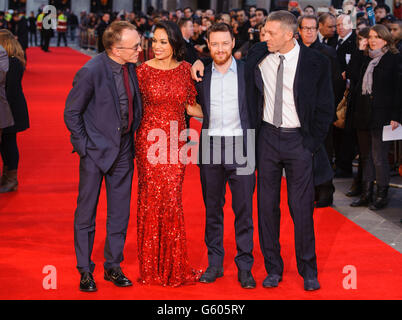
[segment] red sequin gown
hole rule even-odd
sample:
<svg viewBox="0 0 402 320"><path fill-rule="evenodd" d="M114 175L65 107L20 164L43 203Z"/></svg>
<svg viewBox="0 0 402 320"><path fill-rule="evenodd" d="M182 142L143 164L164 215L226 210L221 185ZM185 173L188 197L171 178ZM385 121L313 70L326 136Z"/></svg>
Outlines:
<svg viewBox="0 0 402 320"><path fill-rule="evenodd" d="M136 158L138 169L138 187L137 222L138 252L140 275L139 281L144 284L168 286L178 286L195 282L199 274L189 267L182 201L182 188L185 172L185 165L171 157L175 164L171 164L170 149L171 130L177 144L179 134L185 129L185 104L195 104L196 91L190 72L191 65L183 61L177 68L170 70L160 70L144 64L137 68L137 72L143 104L144 112L142 122L136 136ZM155 145L166 141L166 148L159 148L155 152ZM160 138L151 139L147 136L153 132ZM187 143L178 141L178 151ZM155 158L167 160L155 164Z"/></svg>

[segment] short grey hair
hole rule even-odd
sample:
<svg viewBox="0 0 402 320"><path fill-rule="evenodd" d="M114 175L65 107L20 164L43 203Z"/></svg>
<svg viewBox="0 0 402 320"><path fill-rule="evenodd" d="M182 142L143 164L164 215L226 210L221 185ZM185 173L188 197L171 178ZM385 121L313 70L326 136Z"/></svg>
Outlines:
<svg viewBox="0 0 402 320"><path fill-rule="evenodd" d="M275 11L269 14L266 20L266 22L273 21L279 21L282 25L288 27L295 35L297 32L298 25L297 23L297 19L295 15L289 12L284 10L279 10L281 11Z"/></svg>

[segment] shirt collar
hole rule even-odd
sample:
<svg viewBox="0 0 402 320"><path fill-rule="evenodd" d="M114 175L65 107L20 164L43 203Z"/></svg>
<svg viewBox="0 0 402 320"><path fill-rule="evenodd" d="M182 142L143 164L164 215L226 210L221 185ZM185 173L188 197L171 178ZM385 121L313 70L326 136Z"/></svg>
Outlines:
<svg viewBox="0 0 402 320"><path fill-rule="evenodd" d="M109 62L113 72L116 73L120 73L121 71L123 66L122 65L118 63L113 60L107 55Z"/></svg>
<svg viewBox="0 0 402 320"><path fill-rule="evenodd" d="M294 48L285 54L282 55L284 56L286 61L290 61L295 58L298 57L300 50L300 46L296 40L297 39L293 39L295 45ZM276 52L275 55L278 59L281 54L278 52Z"/></svg>
<svg viewBox="0 0 402 320"><path fill-rule="evenodd" d="M350 33L343 38L339 37L339 40L341 40L342 38L343 42L347 40L351 35L352 35L353 29Z"/></svg>
<svg viewBox="0 0 402 320"><path fill-rule="evenodd" d="M318 38L320 41L321 43L323 41L324 37L319 31L318 34Z"/></svg>
<svg viewBox="0 0 402 320"><path fill-rule="evenodd" d="M232 62L228 70L229 71L233 71L231 72L237 73L237 64L235 59L232 55L231 59L232 57ZM215 61L212 65L212 72L220 72L216 69L215 65Z"/></svg>

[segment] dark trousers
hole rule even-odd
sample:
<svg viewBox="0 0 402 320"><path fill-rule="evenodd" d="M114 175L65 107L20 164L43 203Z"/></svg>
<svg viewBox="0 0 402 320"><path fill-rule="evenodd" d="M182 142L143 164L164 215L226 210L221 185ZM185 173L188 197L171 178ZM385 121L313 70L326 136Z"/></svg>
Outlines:
<svg viewBox="0 0 402 320"><path fill-rule="evenodd" d="M325 183L315 187L316 198L319 197L322 199L326 199L332 196L335 191L335 188L333 184L333 180L330 180ZM326 138L324 142L325 147L328 157L330 163L332 167L333 165L334 146L333 141L333 131L334 127L332 124L329 129L329 131Z"/></svg>
<svg viewBox="0 0 402 320"><path fill-rule="evenodd" d="M31 46L37 46L37 34L36 30L34 31L30 31L29 36L29 42Z"/></svg>
<svg viewBox="0 0 402 320"><path fill-rule="evenodd" d="M51 31L50 33L47 29L46 31L44 31L42 35L43 37L43 44L42 48L46 53L49 49L50 44L51 36L52 38Z"/></svg>
<svg viewBox="0 0 402 320"><path fill-rule="evenodd" d="M257 151L258 189L258 212L260 245L264 257L266 272L271 275L283 275L283 262L280 252L280 218L281 214L280 205L280 194L283 169L285 169L287 182L288 202L290 213L294 223L295 247L298 272L303 278L310 279L317 277L317 271L313 214L314 208L313 160L311 151L303 146L303 139L298 129L285 131L264 123L259 134Z"/></svg>
<svg viewBox="0 0 402 320"><path fill-rule="evenodd" d="M68 46L67 41L67 37L66 32L58 32L58 39L57 44L58 42L58 47L60 46L61 42L62 39L66 47Z"/></svg>
<svg viewBox="0 0 402 320"><path fill-rule="evenodd" d="M122 137L121 147L120 152L113 166L109 172L105 174L101 172L94 162L88 155L80 160L80 172L79 193L75 215L74 225L75 235L75 247L77 262L77 269L81 272L94 272L95 265L91 259L95 234L95 223L97 206L102 183L105 178L107 198L107 234L105 243L104 254L105 259L104 268L107 269L120 266L124 258L123 253L130 213L130 206L133 174L134 170L134 162L131 150L133 141L132 135L129 134Z"/></svg>
<svg viewBox="0 0 402 320"><path fill-rule="evenodd" d="M70 31L71 41L75 41L76 33L76 27L70 27Z"/></svg>
<svg viewBox="0 0 402 320"><path fill-rule="evenodd" d="M335 158L335 162L337 170L340 170L346 173L352 173L352 164L355 157L357 153L356 146L356 142L355 135L351 132L346 130L335 127L333 129L334 144Z"/></svg>
<svg viewBox="0 0 402 320"><path fill-rule="evenodd" d="M2 133L1 141L0 146L0 151L2 159L4 165L7 166L8 170L16 170L18 169L19 159L19 152L17 144L17 134L15 133Z"/></svg>
<svg viewBox="0 0 402 320"><path fill-rule="evenodd" d="M200 174L204 201L206 210L205 242L208 249L208 258L209 266L222 267L225 253L223 245L224 223L224 214L223 209L225 202L225 196L226 186L228 182L232 195L232 208L235 215L235 234L237 250L237 254L235 258L235 262L239 270L243 270L250 271L253 265L254 259L252 254L253 246L253 219L252 215L253 207L253 196L255 188L255 173L243 175L236 170L242 166L233 161L225 161L225 150L229 149L234 149L234 143L225 145L223 143L221 147L221 164L204 164L200 165ZM214 149L211 143L211 155Z"/></svg>
<svg viewBox="0 0 402 320"><path fill-rule="evenodd" d="M390 179L390 169L388 157L389 148L391 143L382 141L382 129L372 129L370 130L358 130L357 133L360 152L361 162L363 172L363 176L362 180L366 182L372 182L377 181L378 186L385 187L389 185Z"/></svg>
<svg viewBox="0 0 402 320"><path fill-rule="evenodd" d="M43 30L41 30L39 31L40 35L40 46L43 50L44 47L45 37L45 31Z"/></svg>

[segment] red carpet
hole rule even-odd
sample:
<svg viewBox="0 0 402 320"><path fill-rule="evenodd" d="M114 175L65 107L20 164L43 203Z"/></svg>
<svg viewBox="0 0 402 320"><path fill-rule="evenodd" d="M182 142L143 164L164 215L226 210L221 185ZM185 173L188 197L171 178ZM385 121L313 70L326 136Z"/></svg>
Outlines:
<svg viewBox="0 0 402 320"><path fill-rule="evenodd" d="M19 135L21 158L19 174L20 188L18 192L0 196L0 299L185 299L255 300L290 299L402 299L402 255L332 209L322 209L315 212L318 266L321 290L310 293L304 292L302 278L297 274L294 250L293 225L287 208L285 195L283 201L281 240L285 269L283 281L277 289L263 289L261 284L266 276L258 241L256 210L255 215L255 265L253 270L258 286L256 290L243 290L238 283L235 264L234 219L231 209L230 192L227 201L225 214L225 277L210 285L199 284L178 288L147 287L136 284L130 288L120 289L103 280L103 253L106 209L105 192L102 192L98 210L97 227L93 258L97 266L95 274L99 291L94 294L85 294L78 291L79 275L75 268L76 263L73 242L73 220L78 188L78 157L72 154L68 134L63 121L64 103L76 72L89 58L70 49L52 49L52 53L46 54L35 48L28 50L28 69L24 78L24 86L31 118L31 129ZM206 248L204 244L204 211L198 169L195 165L187 168L184 190L184 204L189 253L193 267L206 269L207 263ZM123 270L134 281L138 276L136 249L136 179L134 185L131 220L128 233ZM47 290L43 289L43 268L49 264L57 268L57 290ZM344 275L343 268L349 265L355 266L357 273L357 289L346 290L343 286Z"/></svg>

